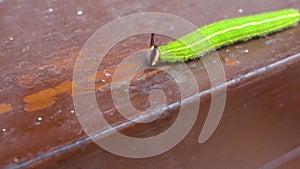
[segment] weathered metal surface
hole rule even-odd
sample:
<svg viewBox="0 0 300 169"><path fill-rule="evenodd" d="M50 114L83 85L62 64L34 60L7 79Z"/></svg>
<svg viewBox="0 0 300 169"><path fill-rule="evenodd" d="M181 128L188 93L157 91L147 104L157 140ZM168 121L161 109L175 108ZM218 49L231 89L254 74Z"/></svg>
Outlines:
<svg viewBox="0 0 300 169"><path fill-rule="evenodd" d="M75 62L83 45L94 32L112 20L132 13L152 11L170 13L186 19L199 26L226 18L285 8L293 8L300 9L300 1L282 1L274 2L265 0L243 1L202 1L191 0L179 2L167 1L91 1L74 1L0 0L0 102L0 167L26 168L141 168L197 168L257 168L267 164L274 166L273 160L278 160L281 168L299 168L300 164L299 156L295 156L282 165L281 155L288 154L300 145L300 118L298 105L300 94L300 67L300 31L299 26L262 38L224 48L218 51L223 63L228 81L228 93L225 112L218 128L212 137L205 144L199 144L197 140L207 114L211 98L207 94L202 98L200 110L195 126L187 137L178 146L163 154L149 159L128 159L113 155L96 146L86 135L82 129L75 114L71 95L72 87L72 75ZM112 49L104 60L103 69L99 69L96 78L96 95L106 118L112 124L119 124L126 120L117 113L111 98L109 87L111 80L114 70L124 58L137 50L147 48L149 41L149 35L138 35L126 40ZM142 110L149 107L148 94L154 88L162 89L168 93L168 103L175 103L181 101L174 82L167 75L155 70L141 72L132 82L130 94L133 105ZM178 107L167 111L163 117L149 124L144 125L138 124L125 127L121 132L137 137L142 137L155 135L167 129L176 117ZM199 59L188 63L196 78L200 92L209 90L210 84L206 71ZM144 65L140 60L129 64L128 68ZM157 43L165 43L170 39L159 37Z"/></svg>

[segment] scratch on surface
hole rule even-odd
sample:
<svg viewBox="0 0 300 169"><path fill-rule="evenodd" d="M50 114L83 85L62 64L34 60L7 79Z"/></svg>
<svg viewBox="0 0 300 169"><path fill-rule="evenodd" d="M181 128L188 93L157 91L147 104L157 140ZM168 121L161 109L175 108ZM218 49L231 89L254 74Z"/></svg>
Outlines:
<svg viewBox="0 0 300 169"><path fill-rule="evenodd" d="M274 169L279 167L290 161L291 161L300 156L300 146L297 146L297 147L289 151L282 155L281 155L272 161L266 164L260 168L258 169Z"/></svg>
<svg viewBox="0 0 300 169"><path fill-rule="evenodd" d="M25 72L32 72L29 74L22 74L17 77L17 81L19 85L25 88L32 88L36 86L37 85L48 83L52 83L58 80L56 76L61 76L59 77L65 78L69 77L71 74L70 75L71 70L73 70L76 60L77 56L79 55L80 51L78 47L71 47L73 48L69 48L58 51L48 56L45 57L48 58L52 58L50 59L45 59L45 61L41 63L39 63L35 66L29 67L29 70ZM17 67L17 69L20 69L20 72L23 72L24 67L22 64ZM45 74L49 74L49 78L44 78ZM55 76L56 77L51 77L51 76Z"/></svg>

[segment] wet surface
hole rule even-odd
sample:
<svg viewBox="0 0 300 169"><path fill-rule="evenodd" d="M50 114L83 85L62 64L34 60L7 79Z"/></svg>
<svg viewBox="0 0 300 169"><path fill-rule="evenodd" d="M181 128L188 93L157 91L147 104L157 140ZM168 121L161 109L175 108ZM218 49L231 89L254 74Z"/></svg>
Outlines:
<svg viewBox="0 0 300 169"><path fill-rule="evenodd" d="M43 2L36 0L0 0L0 113L0 167L13 168L140 168L141 164L145 168L258 168L264 166L274 169L277 164L281 169L300 168L299 151L296 150L300 145L300 117L298 105L300 94L300 55L300 25L272 35L238 44L218 50L226 74L228 89L227 102L221 123L211 138L202 145L197 142L210 105L210 81L201 60L190 61L188 65L194 74L199 87L201 98L201 106L195 126L184 140L176 147L162 155L145 159L128 159L113 155L96 146L86 135L78 122L72 100L72 79L74 65L83 45L94 32L109 22L126 15L141 12L166 12L186 19L198 26L204 25L222 19L286 8L300 9L300 2L295 0L274 2L270 1L219 1L191 0L179 2L159 1L62 1L48 0ZM111 125L125 124L127 120L119 114L112 100L110 89L113 74L120 62L135 51L147 48L149 43L149 35L138 35L125 40L110 50L96 74L96 97L104 116ZM129 89L130 98L134 107L141 111L150 107L148 97L152 89L161 89L166 92L168 104L175 104L181 101L176 84L169 76L155 69L151 69L135 74ZM177 117L178 105L165 111L160 118L148 124L131 124L119 129L122 133L136 137L147 137L159 134L167 129ZM145 64L141 59L124 65L122 69L124 76L117 79L121 88L132 67L140 67ZM157 44L163 44L171 40L160 35L157 39ZM285 154L289 157L285 161L279 158Z"/></svg>

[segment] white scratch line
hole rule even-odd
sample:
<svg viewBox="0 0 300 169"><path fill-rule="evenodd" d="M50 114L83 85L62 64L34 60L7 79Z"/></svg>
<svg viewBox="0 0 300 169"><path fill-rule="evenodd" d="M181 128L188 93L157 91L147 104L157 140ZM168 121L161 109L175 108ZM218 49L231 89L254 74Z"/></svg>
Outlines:
<svg viewBox="0 0 300 169"><path fill-rule="evenodd" d="M260 168L258 169L273 169L277 168L282 165L294 159L299 156L300 156L300 146L297 147L290 151L282 155L270 162L266 164Z"/></svg>

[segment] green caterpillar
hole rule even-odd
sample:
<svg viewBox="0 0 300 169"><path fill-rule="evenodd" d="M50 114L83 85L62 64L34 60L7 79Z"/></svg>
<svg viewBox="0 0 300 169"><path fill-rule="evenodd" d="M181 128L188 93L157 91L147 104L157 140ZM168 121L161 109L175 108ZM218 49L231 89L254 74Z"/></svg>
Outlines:
<svg viewBox="0 0 300 169"><path fill-rule="evenodd" d="M250 16L246 16L232 19L228 19L207 25L175 41L173 41L165 45L158 47L154 45L154 34L152 34L150 48L150 52L148 56L148 61L151 66L155 66L162 62L168 62L172 63L176 62L185 61L199 57L200 57L214 50L224 46L233 44L240 41L246 41L252 38L264 36L274 32L276 32L292 26L296 26L300 18L300 13L295 9L285 9L282 10L259 14Z"/></svg>

